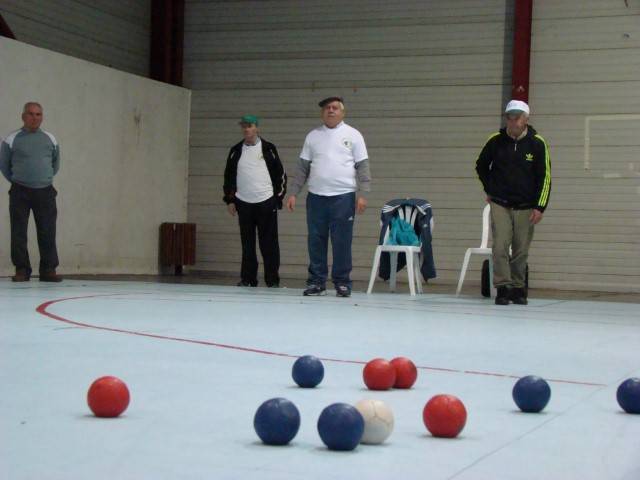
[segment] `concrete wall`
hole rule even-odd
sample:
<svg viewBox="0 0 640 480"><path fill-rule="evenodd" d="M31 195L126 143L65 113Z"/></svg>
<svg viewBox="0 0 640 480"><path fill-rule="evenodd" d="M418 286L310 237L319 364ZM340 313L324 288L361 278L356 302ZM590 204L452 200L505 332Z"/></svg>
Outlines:
<svg viewBox="0 0 640 480"><path fill-rule="evenodd" d="M53 181L58 191L58 242L61 273L157 273L159 224L164 221L187 221L187 185L190 94L188 90L157 82L4 38L0 38L0 63L3 69L0 88L0 131L3 137L22 125L20 118L23 103L28 100L39 101L44 107L44 128L56 136L61 146L62 168ZM0 195L0 276L13 272L9 254L8 195ZM32 265L37 269L39 259L32 220L29 243ZM10 185L2 178L5 193Z"/></svg>
<svg viewBox="0 0 640 480"><path fill-rule="evenodd" d="M151 4L150 0L92 0L88 2L83 0L0 0L0 12L18 40L27 43L129 72L147 76L149 69L150 33Z"/></svg>

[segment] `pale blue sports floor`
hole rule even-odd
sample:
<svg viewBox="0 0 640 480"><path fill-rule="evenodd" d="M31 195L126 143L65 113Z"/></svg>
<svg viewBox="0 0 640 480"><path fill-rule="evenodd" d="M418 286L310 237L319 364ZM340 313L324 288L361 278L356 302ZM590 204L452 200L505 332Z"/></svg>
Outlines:
<svg viewBox="0 0 640 480"><path fill-rule="evenodd" d="M640 415L623 414L615 400L616 387L625 377L640 376L640 306L628 303L533 299L528 307L499 307L480 297L427 294L413 298L403 293L355 294L349 299L303 297L298 289L247 289L217 286L68 280L58 285L0 281L0 480L194 479L511 479L640 479ZM367 397L383 399L394 411L397 428L384 446L359 446L354 452L330 452L322 445L315 426L322 408L333 402L353 403ZM303 419L298 435L289 447L263 447L252 429L253 414L262 401L279 395L296 403ZM421 367L416 387L407 391L369 392L363 387L361 362L377 357L401 356L411 357ZM459 439L432 439L421 421L425 401L439 392L457 395L467 406L469 420ZM132 398L128 411L119 419L92 418L86 404L86 392L93 379L105 375L116 375L128 383ZM510 396L515 377L533 373L551 380L551 402L543 414L519 414ZM312 390L295 388L289 372L295 357L306 353L326 358L324 383Z"/></svg>

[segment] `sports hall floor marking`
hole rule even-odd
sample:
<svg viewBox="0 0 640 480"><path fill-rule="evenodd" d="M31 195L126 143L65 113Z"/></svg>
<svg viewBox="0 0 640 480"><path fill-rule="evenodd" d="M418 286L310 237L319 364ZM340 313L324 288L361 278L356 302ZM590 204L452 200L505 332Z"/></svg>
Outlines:
<svg viewBox="0 0 640 480"><path fill-rule="evenodd" d="M97 298L131 295L131 293L115 293L111 294L100 294L69 297L50 300L36 306L36 312L53 320L74 326L150 338L162 340L166 340L214 347L287 358L298 358L299 355L290 354L254 348L208 341L141 332L130 330L101 326L75 321L52 313L47 310L52 305L64 302ZM520 376L494 372L454 369L417 365L418 369L444 372L518 379ZM593 387L606 387L606 384L590 382L547 378L549 382L569 384ZM367 361L318 357L323 361L365 365Z"/></svg>

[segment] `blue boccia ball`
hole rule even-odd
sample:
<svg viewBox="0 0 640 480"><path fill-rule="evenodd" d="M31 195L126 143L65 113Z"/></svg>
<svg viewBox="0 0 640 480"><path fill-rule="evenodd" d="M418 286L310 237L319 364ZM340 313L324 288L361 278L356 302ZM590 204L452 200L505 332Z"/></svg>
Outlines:
<svg viewBox="0 0 640 480"><path fill-rule="evenodd" d="M549 384L541 377L531 375L520 378L513 387L512 396L517 406L524 412L536 413L542 411L548 403L551 395L551 390Z"/></svg>
<svg viewBox="0 0 640 480"><path fill-rule="evenodd" d="M640 378L629 378L620 384L617 390L617 400L621 408L627 413L636 414L640 413Z"/></svg>
<svg viewBox="0 0 640 480"><path fill-rule="evenodd" d="M265 444L272 445L284 445L289 443L296 435L300 426L300 415L296 406L289 400L282 398L274 398L266 401L260 405L254 417L254 428L258 436Z"/></svg>
<svg viewBox="0 0 640 480"><path fill-rule="evenodd" d="M295 362L292 368L292 376L294 380L300 387L307 388L312 388L318 385L323 380L324 374L324 368L322 362L314 356L306 355L298 358Z"/></svg>
<svg viewBox="0 0 640 480"><path fill-rule="evenodd" d="M319 434L323 442L329 449L334 450L348 451L355 449L360 442L364 431L364 419L358 410L353 406L343 403L334 403L325 408L321 413L317 425Z"/></svg>

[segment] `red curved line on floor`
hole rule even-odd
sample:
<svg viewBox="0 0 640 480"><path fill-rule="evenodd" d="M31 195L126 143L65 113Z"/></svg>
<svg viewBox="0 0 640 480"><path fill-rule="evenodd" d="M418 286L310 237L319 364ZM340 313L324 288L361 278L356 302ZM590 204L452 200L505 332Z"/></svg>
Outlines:
<svg viewBox="0 0 640 480"><path fill-rule="evenodd" d="M104 331L126 334L163 340L167 340L202 345L281 357L292 358L298 358L298 355L276 352L266 350L208 341L161 335L116 328L99 326L71 320L47 311L49 306L66 301L113 296L125 295L127 294L100 294L96 295L92 295L62 298L48 301L41 304L36 308L37 312L45 316L57 321L76 326ZM515 375L469 370L461 370L446 368L423 366L417 366L418 369L436 371L500 377L507 378L521 378ZM558 379L547 379L548 381L556 383L563 383L587 386L602 387L606 384ZM318 357L324 361L340 363L360 364L365 365L366 361Z"/></svg>

